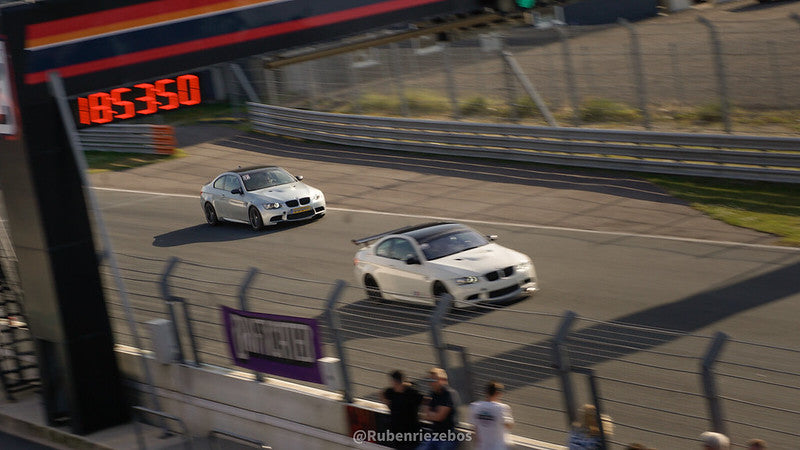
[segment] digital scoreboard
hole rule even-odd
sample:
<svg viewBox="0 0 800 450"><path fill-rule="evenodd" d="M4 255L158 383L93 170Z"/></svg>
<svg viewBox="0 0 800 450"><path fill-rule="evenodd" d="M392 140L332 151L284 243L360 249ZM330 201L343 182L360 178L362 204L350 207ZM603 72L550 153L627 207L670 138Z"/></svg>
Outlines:
<svg viewBox="0 0 800 450"><path fill-rule="evenodd" d="M104 124L145 116L164 111L176 110L183 107L201 104L202 99L200 79L198 75L192 74L184 74L173 78L164 78L148 83L140 83L127 87L119 87L106 92L97 92L76 98L72 106L76 116L76 123L79 128L88 126Z"/></svg>

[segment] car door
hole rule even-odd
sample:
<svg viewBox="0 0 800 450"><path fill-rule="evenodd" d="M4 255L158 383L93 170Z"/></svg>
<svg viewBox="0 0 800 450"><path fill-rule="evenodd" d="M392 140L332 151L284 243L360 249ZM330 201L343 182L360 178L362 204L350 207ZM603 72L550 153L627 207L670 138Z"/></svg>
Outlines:
<svg viewBox="0 0 800 450"><path fill-rule="evenodd" d="M382 269L378 280L383 290L401 299L420 302L429 302L428 278L423 265L418 263L420 258L413 244L407 239L400 237L396 237L385 240L376 249L376 254L381 260ZM410 264L406 263L409 258L415 259L416 263Z"/></svg>
<svg viewBox="0 0 800 450"><path fill-rule="evenodd" d="M231 218L235 220L248 221L247 203L243 186L238 176L234 175L229 175L226 179L227 201L228 206L227 207ZM231 192L236 189L238 189L242 192L236 195Z"/></svg>
<svg viewBox="0 0 800 450"><path fill-rule="evenodd" d="M211 192L211 201L217 213L218 217L227 219L230 218L229 203L228 199L231 194L226 188L226 183L229 176L227 174L219 177L213 182Z"/></svg>

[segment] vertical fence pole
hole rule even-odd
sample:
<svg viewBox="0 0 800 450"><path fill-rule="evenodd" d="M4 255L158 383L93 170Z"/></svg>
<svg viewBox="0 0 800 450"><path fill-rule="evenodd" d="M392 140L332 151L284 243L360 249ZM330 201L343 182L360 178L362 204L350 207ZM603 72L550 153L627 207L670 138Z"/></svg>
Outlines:
<svg viewBox="0 0 800 450"><path fill-rule="evenodd" d="M248 289L253 280L258 273L258 269L251 267L248 272L244 279L239 287L238 295L240 306L243 311L249 311L247 292ZM264 382L264 377L262 373L258 371L254 371L255 378L257 382Z"/></svg>
<svg viewBox="0 0 800 450"><path fill-rule="evenodd" d="M571 367L567 351L564 346L564 342L569 332L571 326L577 316L573 311L567 311L554 336L551 349L551 355L553 362L553 367L558 371L558 375L561 382L562 390L567 417L567 422L568 428L576 420L577 416L575 405L575 393L571 381L570 373Z"/></svg>
<svg viewBox="0 0 800 450"><path fill-rule="evenodd" d="M272 105L279 106L279 99L277 87L276 85L277 83L275 75L275 69L271 69L265 66L265 79L268 98L268 103Z"/></svg>
<svg viewBox="0 0 800 450"><path fill-rule="evenodd" d="M451 103L451 116L454 120L458 120L461 118L461 114L457 97L457 90L455 78L453 72L453 66L450 52L452 51L452 46L446 45L443 51L443 57L442 59L446 78L448 95Z"/></svg>
<svg viewBox="0 0 800 450"><path fill-rule="evenodd" d="M639 101L639 108L642 114L644 129L651 129L651 121L648 106L648 101L640 45L637 33L632 24L623 18L619 18L618 22L624 26L628 30L630 37L630 45L631 57L637 89L637 97Z"/></svg>
<svg viewBox="0 0 800 450"><path fill-rule="evenodd" d="M449 294L445 294L437 297L436 306L430 319L432 344L433 344L439 366L446 371L448 370L447 347L442 335L442 322L445 315L452 305L453 297Z"/></svg>
<svg viewBox="0 0 800 450"><path fill-rule="evenodd" d="M391 54L389 60L394 62L389 65L391 68L391 75L395 83L399 102L400 100L401 113L404 117L408 117L410 114L409 107L406 96L404 87L402 69L402 65L400 62L400 50L398 45L396 42L391 44Z"/></svg>
<svg viewBox="0 0 800 450"><path fill-rule="evenodd" d="M260 100L254 89L249 81L240 65L234 63L230 63L229 67L240 85L245 93L248 101L255 103L260 103Z"/></svg>
<svg viewBox="0 0 800 450"><path fill-rule="evenodd" d="M573 126L580 126L581 124L579 108L579 100L572 60L571 52L569 46L567 33L560 27L556 27L562 46L562 53L565 66L565 72L566 88L568 92L573 113Z"/></svg>
<svg viewBox="0 0 800 450"><path fill-rule="evenodd" d="M177 348L177 356L178 360L181 364L185 364L185 360L183 352L183 346L178 332L176 315L174 309L174 304L176 297L171 296L168 280L173 270L180 260L176 257L171 257L168 261L160 282L161 295L167 306L172 324L172 329Z"/></svg>
<svg viewBox="0 0 800 450"><path fill-rule="evenodd" d="M181 364L186 364L178 330L178 324L174 308L174 304L180 304L182 308L190 344L194 358L192 365L199 367L201 363L198 348L192 326L192 320L190 316L189 310L183 298L171 295L168 279L175 267L180 260L176 257L172 257L168 262L160 283L162 296L167 304L172 322L175 341L178 348L178 357Z"/></svg>
<svg viewBox="0 0 800 450"><path fill-rule="evenodd" d="M722 52L722 47L716 27L710 21L704 17L698 17L698 21L704 25L709 29L710 38L714 55L715 70L717 77L718 89L720 97L721 112L723 116L725 132L730 133L732 128L731 124L729 100L726 76Z"/></svg>
<svg viewBox="0 0 800 450"><path fill-rule="evenodd" d="M349 403L353 403L353 394L345 350L341 333L341 324L338 311L336 309L336 305L346 284L343 280L337 280L336 283L327 300L325 317L329 328L333 336L340 363L345 402Z"/></svg>
<svg viewBox="0 0 800 450"><path fill-rule="evenodd" d="M680 69L680 62L679 64L677 45L674 43L669 43L669 51L673 76L673 82L676 95L678 99L678 103L682 105L686 103L685 92L681 81L682 77Z"/></svg>
<svg viewBox="0 0 800 450"><path fill-rule="evenodd" d="M727 435L725 427L714 376L713 367L728 337L725 333L717 332L702 362L702 375L703 387L709 410L712 430Z"/></svg>

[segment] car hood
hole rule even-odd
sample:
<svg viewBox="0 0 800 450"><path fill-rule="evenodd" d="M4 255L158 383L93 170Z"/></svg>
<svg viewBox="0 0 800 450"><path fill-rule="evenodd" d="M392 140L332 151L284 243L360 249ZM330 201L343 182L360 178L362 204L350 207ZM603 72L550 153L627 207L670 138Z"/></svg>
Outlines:
<svg viewBox="0 0 800 450"><path fill-rule="evenodd" d="M478 275L521 263L529 259L525 254L512 250L495 243L490 244L428 262L452 273L457 276L461 274L473 274Z"/></svg>
<svg viewBox="0 0 800 450"><path fill-rule="evenodd" d="M300 182L296 182L262 189L260 190L249 192L249 195L253 195L258 197L280 201L292 200L304 197L311 197L319 190Z"/></svg>

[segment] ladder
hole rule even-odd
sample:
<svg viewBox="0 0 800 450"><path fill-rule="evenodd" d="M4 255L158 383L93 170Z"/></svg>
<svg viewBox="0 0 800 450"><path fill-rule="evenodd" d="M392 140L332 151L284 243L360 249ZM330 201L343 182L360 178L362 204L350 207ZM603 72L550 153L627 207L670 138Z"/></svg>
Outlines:
<svg viewBox="0 0 800 450"><path fill-rule="evenodd" d="M21 300L22 296L16 275L16 260L4 229L0 223L0 380L8 400L14 400L14 394L25 390L39 387L41 383L36 357L34 340L28 327Z"/></svg>

